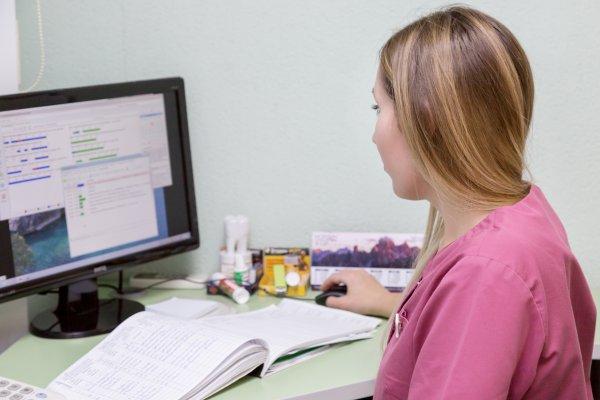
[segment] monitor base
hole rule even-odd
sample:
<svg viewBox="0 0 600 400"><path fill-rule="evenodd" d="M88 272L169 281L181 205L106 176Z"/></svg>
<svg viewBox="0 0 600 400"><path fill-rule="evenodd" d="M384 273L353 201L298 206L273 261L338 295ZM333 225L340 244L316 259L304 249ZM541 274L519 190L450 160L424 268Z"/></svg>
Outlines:
<svg viewBox="0 0 600 400"><path fill-rule="evenodd" d="M145 309L143 305L135 301L117 298L99 300L96 279L89 279L69 285L60 287L58 305L54 311L48 310L39 314L31 321L29 329L32 334L39 337L59 339L88 337L108 333L130 316Z"/></svg>

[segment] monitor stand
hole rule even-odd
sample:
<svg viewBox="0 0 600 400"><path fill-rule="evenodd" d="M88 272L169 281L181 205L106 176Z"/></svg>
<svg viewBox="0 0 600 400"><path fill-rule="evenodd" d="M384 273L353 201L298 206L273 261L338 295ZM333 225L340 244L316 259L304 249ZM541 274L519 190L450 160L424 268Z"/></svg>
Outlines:
<svg viewBox="0 0 600 400"><path fill-rule="evenodd" d="M55 310L47 310L37 315L30 323L30 331L33 335L46 338L78 338L92 336L110 332L131 315L144 310L144 306L136 301L118 298L98 299L98 286L95 278L80 281L72 284L60 287L58 304Z"/></svg>

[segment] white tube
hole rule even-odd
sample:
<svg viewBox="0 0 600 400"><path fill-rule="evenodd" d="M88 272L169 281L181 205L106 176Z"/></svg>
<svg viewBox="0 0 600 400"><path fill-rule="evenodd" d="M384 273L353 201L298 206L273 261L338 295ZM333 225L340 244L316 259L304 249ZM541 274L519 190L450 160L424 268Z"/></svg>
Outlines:
<svg viewBox="0 0 600 400"><path fill-rule="evenodd" d="M237 245L236 252L239 254L246 254L248 246L249 226L249 221L247 217L242 215L238 215L236 219L237 220L237 224L239 235L237 239Z"/></svg>
<svg viewBox="0 0 600 400"><path fill-rule="evenodd" d="M211 280L215 281L218 286L220 291L228 296L233 299L236 303L241 304L245 304L249 299L250 295L248 291L243 287L238 286L233 280L227 278L221 273L216 273L212 274Z"/></svg>
<svg viewBox="0 0 600 400"><path fill-rule="evenodd" d="M225 223L226 245L227 255L233 258L235 250L235 246L237 239L237 219L232 215L227 215L225 218Z"/></svg>

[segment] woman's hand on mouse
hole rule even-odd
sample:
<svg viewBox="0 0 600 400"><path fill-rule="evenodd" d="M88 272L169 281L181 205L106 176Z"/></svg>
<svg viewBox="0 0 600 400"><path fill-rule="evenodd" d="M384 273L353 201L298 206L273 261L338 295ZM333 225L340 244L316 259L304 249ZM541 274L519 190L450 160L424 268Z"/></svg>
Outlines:
<svg viewBox="0 0 600 400"><path fill-rule="evenodd" d="M342 309L362 314L379 316L387 318L392 314L399 300L400 293L393 293L384 288L371 274L362 269L351 269L337 272L328 277L321 286L321 291L326 291L338 284L345 284L347 288L347 294L340 297L331 296L327 298L326 305L330 307Z"/></svg>

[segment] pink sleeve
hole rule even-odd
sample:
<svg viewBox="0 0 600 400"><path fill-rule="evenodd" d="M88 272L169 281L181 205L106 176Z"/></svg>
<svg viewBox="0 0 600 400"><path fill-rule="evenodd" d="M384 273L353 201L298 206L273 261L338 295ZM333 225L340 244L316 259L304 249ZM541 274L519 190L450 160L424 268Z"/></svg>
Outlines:
<svg viewBox="0 0 600 400"><path fill-rule="evenodd" d="M513 374L530 374L533 381L537 362L542 350L544 339L542 320L530 291L520 277L509 267L484 257L470 256L460 260L444 277L430 298L417 323L414 339L415 368L410 383L409 400L434 399L506 399Z"/></svg>

